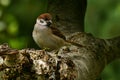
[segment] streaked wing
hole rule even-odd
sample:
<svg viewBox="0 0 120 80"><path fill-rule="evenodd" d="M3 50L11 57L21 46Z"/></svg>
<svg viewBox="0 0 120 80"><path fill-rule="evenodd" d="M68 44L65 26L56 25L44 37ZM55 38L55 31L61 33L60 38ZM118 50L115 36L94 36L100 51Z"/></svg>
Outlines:
<svg viewBox="0 0 120 80"><path fill-rule="evenodd" d="M55 27L52 26L52 25L48 27L52 28L51 29L53 34L57 36L62 38L62 39L66 40L66 37L62 34L60 30Z"/></svg>

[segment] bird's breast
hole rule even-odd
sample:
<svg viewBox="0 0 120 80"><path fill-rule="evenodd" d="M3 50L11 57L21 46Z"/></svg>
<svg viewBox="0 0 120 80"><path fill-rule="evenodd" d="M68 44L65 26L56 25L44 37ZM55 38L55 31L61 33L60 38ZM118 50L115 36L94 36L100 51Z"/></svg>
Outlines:
<svg viewBox="0 0 120 80"><path fill-rule="evenodd" d="M34 28L33 34L33 38L38 45L39 47L44 48L56 49L60 47L64 44L64 40L63 39L59 37L54 35L49 28L42 28L38 27L40 28L36 27L38 28Z"/></svg>

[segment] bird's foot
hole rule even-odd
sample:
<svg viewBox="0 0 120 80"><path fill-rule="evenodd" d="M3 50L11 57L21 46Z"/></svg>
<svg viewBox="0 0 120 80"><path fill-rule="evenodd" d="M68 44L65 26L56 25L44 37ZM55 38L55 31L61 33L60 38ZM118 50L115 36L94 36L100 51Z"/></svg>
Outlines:
<svg viewBox="0 0 120 80"><path fill-rule="evenodd" d="M50 51L50 48L43 48L44 51Z"/></svg>

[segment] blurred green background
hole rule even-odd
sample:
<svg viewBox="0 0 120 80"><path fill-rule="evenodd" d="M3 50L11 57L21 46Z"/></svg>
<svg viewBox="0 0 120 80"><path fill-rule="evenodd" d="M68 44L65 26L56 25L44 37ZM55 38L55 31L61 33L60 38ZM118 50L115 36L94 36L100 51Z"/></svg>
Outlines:
<svg viewBox="0 0 120 80"><path fill-rule="evenodd" d="M38 49L37 45L34 42L31 35L32 35L32 31L37 17L40 13L46 12L47 8L47 0L0 0L0 44L6 42L13 48L21 49L24 48L34 48ZM85 25L85 31L91 33L95 36L101 38L112 38L118 36L120 36L120 0L88 0L88 6L86 14ZM117 60L107 66L101 75L102 75L103 80L119 80L120 78L120 60Z"/></svg>

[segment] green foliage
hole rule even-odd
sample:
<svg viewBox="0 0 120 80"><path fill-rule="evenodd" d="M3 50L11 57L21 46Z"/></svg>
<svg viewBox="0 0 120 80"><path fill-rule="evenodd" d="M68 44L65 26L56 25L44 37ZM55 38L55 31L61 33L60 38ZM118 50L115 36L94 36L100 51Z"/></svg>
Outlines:
<svg viewBox="0 0 120 80"><path fill-rule="evenodd" d="M102 74L102 76L103 80L119 80L120 78L120 66L119 62L120 64L120 60L117 60L113 62L107 66Z"/></svg>
<svg viewBox="0 0 120 80"><path fill-rule="evenodd" d="M88 0L88 6L87 11L85 25L86 23L86 32L89 32L98 37L103 38L110 38L118 36L120 36L120 21L119 23L120 17L120 0L96 0L98 1L94 0Z"/></svg>
<svg viewBox="0 0 120 80"><path fill-rule="evenodd" d="M21 49L22 48L31 47L35 47L37 46L32 39L32 32L37 16L42 13L46 11L47 7L47 0L35 0L37 1L29 0L0 0L0 43L4 43L5 42L9 43L9 45L13 48Z"/></svg>

